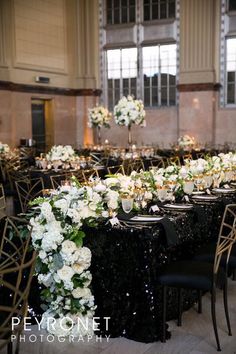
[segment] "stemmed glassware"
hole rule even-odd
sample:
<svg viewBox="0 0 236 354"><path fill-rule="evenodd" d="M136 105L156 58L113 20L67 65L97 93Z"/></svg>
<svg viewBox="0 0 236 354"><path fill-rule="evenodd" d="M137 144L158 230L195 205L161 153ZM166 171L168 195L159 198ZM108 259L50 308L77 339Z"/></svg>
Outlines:
<svg viewBox="0 0 236 354"><path fill-rule="evenodd" d="M186 179L184 182L183 186L183 190L185 194L190 195L191 195L194 189L194 181L190 179Z"/></svg>
<svg viewBox="0 0 236 354"><path fill-rule="evenodd" d="M197 192L201 192L199 191L204 189L204 183L203 176L204 178L203 174L199 174L195 176L194 181L195 184L197 188Z"/></svg>
<svg viewBox="0 0 236 354"><path fill-rule="evenodd" d="M168 193L168 189L167 186L161 186L163 187L158 187L157 192L158 199L163 203L167 198Z"/></svg>
<svg viewBox="0 0 236 354"><path fill-rule="evenodd" d="M122 208L124 212L128 214L133 209L133 205L134 201L133 197L129 196L122 196L121 198Z"/></svg>
<svg viewBox="0 0 236 354"><path fill-rule="evenodd" d="M220 181L221 171L219 170L213 170L213 187L215 188L219 188L219 187L221 180Z"/></svg>
<svg viewBox="0 0 236 354"><path fill-rule="evenodd" d="M205 173L204 177L205 185L206 188L210 188L213 182L213 178L211 173Z"/></svg>

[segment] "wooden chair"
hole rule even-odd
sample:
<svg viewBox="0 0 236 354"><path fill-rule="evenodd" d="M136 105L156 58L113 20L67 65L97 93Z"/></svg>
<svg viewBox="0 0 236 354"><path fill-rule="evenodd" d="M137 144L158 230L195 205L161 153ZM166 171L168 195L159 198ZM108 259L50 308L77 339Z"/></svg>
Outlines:
<svg viewBox="0 0 236 354"><path fill-rule="evenodd" d="M124 175L125 174L124 167L123 165L116 165L108 167L107 168L108 174L111 175L115 175L119 173Z"/></svg>
<svg viewBox="0 0 236 354"><path fill-rule="evenodd" d="M7 346L7 354L13 354L12 334L16 337L16 344L14 352L15 354L19 354L19 336L23 329L24 319L26 317L28 309L28 299L31 282L33 276L36 256L35 252L29 252L31 235L30 230L24 238L20 233L18 223L20 222L22 227L22 220L10 218L6 217L1 240L0 255L0 284L1 288L0 299L0 350ZM13 331L12 324L12 318L18 318L18 323ZM27 222L24 226L27 228Z"/></svg>
<svg viewBox="0 0 236 354"><path fill-rule="evenodd" d="M218 238L214 260L213 264L195 261L179 261L171 263L165 267L158 277L158 283L162 286L163 296L163 316L162 339L165 343L166 329L166 321L167 287L174 287L178 289L178 325L181 326L182 306L182 289L194 289L198 290L200 300L202 291L211 291L211 309L213 326L217 345L217 350L221 351L217 327L215 310L216 296L216 288L218 284L223 289L224 305L226 319L228 330L228 334L232 336L228 310L227 289L227 282L228 264L230 255L233 245L236 241L236 204L226 206L223 217ZM225 257L225 268L220 267L222 261L222 257ZM201 301L199 301L199 306L198 311L201 312Z"/></svg>
<svg viewBox="0 0 236 354"><path fill-rule="evenodd" d="M23 213L25 213L29 207L29 202L39 196L42 196L42 192L44 188L44 183L42 177L40 177L36 179L27 179L19 180L15 182L16 188L17 193L20 204L22 214Z"/></svg>

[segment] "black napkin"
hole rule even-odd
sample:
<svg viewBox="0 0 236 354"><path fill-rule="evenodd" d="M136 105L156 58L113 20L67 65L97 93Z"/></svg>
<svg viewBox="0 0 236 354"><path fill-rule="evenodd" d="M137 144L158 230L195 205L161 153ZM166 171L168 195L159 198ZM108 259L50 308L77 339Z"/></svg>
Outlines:
<svg viewBox="0 0 236 354"><path fill-rule="evenodd" d="M159 220L158 223L161 223L164 229L166 236L167 245L169 246L176 245L178 242L178 238L175 227L174 226L173 222L169 220L169 218L165 216L163 219Z"/></svg>

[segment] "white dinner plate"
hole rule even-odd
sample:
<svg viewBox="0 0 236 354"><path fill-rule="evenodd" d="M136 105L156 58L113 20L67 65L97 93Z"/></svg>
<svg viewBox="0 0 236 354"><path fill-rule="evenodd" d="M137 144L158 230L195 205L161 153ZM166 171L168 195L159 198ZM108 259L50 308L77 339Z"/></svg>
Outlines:
<svg viewBox="0 0 236 354"><path fill-rule="evenodd" d="M216 193L220 193L224 194L231 193L235 193L236 191L236 189L234 188L215 188L211 190L213 191L211 192Z"/></svg>
<svg viewBox="0 0 236 354"><path fill-rule="evenodd" d="M214 201L218 199L218 197L213 195L196 195L191 197L193 198L191 199L202 201Z"/></svg>
<svg viewBox="0 0 236 354"><path fill-rule="evenodd" d="M189 210L193 208L193 205L191 204L179 204L175 203L177 204L165 204L164 207L165 208L176 210Z"/></svg>
<svg viewBox="0 0 236 354"><path fill-rule="evenodd" d="M129 219L129 221L140 222L155 222L160 220L164 218L162 216L148 215L137 215Z"/></svg>

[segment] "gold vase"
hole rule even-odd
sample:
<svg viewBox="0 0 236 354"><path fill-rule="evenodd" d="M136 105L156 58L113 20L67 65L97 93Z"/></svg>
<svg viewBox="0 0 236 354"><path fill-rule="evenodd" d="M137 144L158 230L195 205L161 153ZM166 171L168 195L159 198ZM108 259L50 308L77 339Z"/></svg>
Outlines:
<svg viewBox="0 0 236 354"><path fill-rule="evenodd" d="M101 145L101 128L99 125L97 128L97 135L98 145Z"/></svg>

